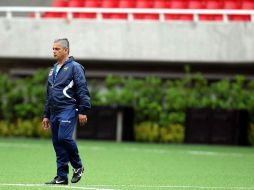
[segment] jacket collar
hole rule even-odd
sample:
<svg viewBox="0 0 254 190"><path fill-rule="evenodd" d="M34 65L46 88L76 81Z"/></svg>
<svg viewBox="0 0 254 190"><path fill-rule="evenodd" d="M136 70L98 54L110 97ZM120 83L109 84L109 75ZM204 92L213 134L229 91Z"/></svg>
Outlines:
<svg viewBox="0 0 254 190"><path fill-rule="evenodd" d="M64 63L62 66L63 66L73 61L74 61L74 57L72 56L70 56ZM58 63L56 63L55 62L54 67L57 66Z"/></svg>

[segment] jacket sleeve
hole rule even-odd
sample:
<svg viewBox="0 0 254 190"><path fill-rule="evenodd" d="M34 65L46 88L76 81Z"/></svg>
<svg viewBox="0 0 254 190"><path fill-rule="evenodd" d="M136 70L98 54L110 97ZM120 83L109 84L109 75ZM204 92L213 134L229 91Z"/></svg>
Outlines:
<svg viewBox="0 0 254 190"><path fill-rule="evenodd" d="M89 89L88 91L87 83L85 75L85 70L83 66L79 64L74 64L74 75L73 77L74 83L76 87L76 97L78 102L78 106L79 114L83 114L86 115L88 111L89 110L91 109L90 96Z"/></svg>
<svg viewBox="0 0 254 190"><path fill-rule="evenodd" d="M47 89L46 98L45 105L44 109L43 118L48 118L49 120L50 116L50 112L48 98L48 87L47 85Z"/></svg>

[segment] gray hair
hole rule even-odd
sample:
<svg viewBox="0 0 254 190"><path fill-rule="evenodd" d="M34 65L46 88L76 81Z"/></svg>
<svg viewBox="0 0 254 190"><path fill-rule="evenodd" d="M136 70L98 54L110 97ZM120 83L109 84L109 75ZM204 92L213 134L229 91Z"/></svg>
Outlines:
<svg viewBox="0 0 254 190"><path fill-rule="evenodd" d="M68 55L70 50L69 43L69 42L67 38L61 38L63 39L58 39L54 40L54 43L60 43L61 45L61 47L69 49L68 50Z"/></svg>

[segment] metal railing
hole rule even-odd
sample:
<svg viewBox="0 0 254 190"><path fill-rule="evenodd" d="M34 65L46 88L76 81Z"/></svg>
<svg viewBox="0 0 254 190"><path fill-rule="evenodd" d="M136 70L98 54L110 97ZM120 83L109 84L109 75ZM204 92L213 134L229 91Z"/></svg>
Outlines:
<svg viewBox="0 0 254 190"><path fill-rule="evenodd" d="M35 19L39 19L42 18L43 13L47 12L60 13L67 13L67 19L71 20L74 18L73 13L96 13L96 20L102 20L103 18L102 13L111 13L126 14L128 15L127 20L130 21L134 20L134 14L159 14L159 21L165 21L165 15L175 14L188 15L193 15L193 21L198 23L199 19L199 15L223 15L223 22L228 22L229 20L228 15L247 15L251 16L251 22L254 22L254 10L236 10L214 9L139 9L137 8L133 9L125 8L127 9L117 8L74 8L70 7L66 8L44 7L6 7L2 6L4 7L0 7L0 13L5 13L5 17L8 19L12 19L14 17L13 13L35 13Z"/></svg>

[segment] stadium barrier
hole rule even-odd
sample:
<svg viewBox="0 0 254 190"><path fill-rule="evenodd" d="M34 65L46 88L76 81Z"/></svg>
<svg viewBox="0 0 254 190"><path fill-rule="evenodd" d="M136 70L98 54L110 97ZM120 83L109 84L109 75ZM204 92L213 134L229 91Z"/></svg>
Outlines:
<svg viewBox="0 0 254 190"><path fill-rule="evenodd" d="M247 110L243 110L231 109L230 110L224 109L199 108L198 108L189 108L186 112L186 118L185 141L187 143L198 143L211 144L234 145L248 145L248 143L249 114Z"/></svg>
<svg viewBox="0 0 254 190"><path fill-rule="evenodd" d="M35 19L41 19L44 13L66 13L66 19L71 20L74 18L74 13L96 13L96 20L102 20L104 19L102 15L106 13L107 14L117 13L120 14L128 14L127 21L134 21L134 14L158 14L161 22L165 21L165 15L176 14L193 15L193 22L199 22L199 15L219 15L217 14L223 15L223 22L226 23L229 21L229 16L235 15L250 16L252 22L254 22L254 10L239 10L231 9L233 10L226 9L228 10L222 9L151 9L145 8L147 9L131 8L74 8L65 8L43 7L8 7L2 6L4 7L0 7L0 13L4 13L7 19L12 19L14 13L33 13Z"/></svg>
<svg viewBox="0 0 254 190"><path fill-rule="evenodd" d="M88 116L89 120L85 127L80 126L77 128L76 137L79 139L87 139L110 140L116 140L117 142L126 141L134 141L134 111L132 107L122 106L93 106L93 108L88 112Z"/></svg>

